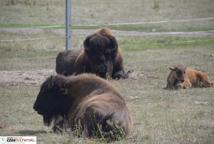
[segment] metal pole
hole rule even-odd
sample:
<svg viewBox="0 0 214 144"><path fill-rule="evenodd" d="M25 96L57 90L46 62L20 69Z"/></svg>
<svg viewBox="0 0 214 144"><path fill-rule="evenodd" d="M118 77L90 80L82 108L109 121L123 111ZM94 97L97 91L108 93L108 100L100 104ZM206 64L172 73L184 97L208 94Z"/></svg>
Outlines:
<svg viewBox="0 0 214 144"><path fill-rule="evenodd" d="M65 11L66 15L65 13L65 17L66 31L65 29L66 35L66 50L71 49L71 0L66 0Z"/></svg>

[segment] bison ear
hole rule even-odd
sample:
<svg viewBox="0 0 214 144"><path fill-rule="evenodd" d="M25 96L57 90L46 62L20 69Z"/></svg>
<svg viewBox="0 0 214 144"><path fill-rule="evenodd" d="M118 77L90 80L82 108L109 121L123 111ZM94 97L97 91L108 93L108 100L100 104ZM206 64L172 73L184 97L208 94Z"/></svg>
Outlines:
<svg viewBox="0 0 214 144"><path fill-rule="evenodd" d="M118 49L118 43L115 37L110 35L107 37L109 37L111 44L110 42L111 47L113 47L117 49Z"/></svg>
<svg viewBox="0 0 214 144"><path fill-rule="evenodd" d="M168 68L172 71L175 71L177 69L174 67L170 67Z"/></svg>
<svg viewBox="0 0 214 144"><path fill-rule="evenodd" d="M64 88L66 85L67 80L65 76L61 75L56 75L53 80L53 83L57 86L61 88Z"/></svg>

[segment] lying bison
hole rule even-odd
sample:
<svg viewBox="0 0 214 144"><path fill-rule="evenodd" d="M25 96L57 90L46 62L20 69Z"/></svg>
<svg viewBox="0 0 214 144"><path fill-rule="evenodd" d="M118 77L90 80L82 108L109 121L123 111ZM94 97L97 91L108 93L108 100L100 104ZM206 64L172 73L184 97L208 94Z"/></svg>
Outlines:
<svg viewBox="0 0 214 144"><path fill-rule="evenodd" d="M80 53L80 50L68 50L66 51L61 52L57 55L56 62L56 72L59 74L65 75L66 76L71 75L75 73L75 70L74 65L77 58Z"/></svg>
<svg viewBox="0 0 214 144"><path fill-rule="evenodd" d="M109 140L116 140L119 138L125 137L130 131L132 126L132 122L130 114L125 102L123 98L113 86L109 82L94 75L90 74L81 74L77 76L71 76L67 77L60 75L52 76L47 79L42 85L33 108L39 114L43 116L43 120L45 125L49 126L53 120L54 124L53 128L55 131L62 130L69 130L90 138L105 138Z"/></svg>
<svg viewBox="0 0 214 144"><path fill-rule="evenodd" d="M116 39L113 35L110 29L105 28L103 29L97 30L94 34L90 35L84 40L83 44L84 48L78 52L74 51L67 51L59 53L56 59L56 72L59 74L68 75L84 73L92 73L97 75L103 78L111 78L115 79L124 78L128 78L128 74L124 71L123 62L123 58Z"/></svg>
<svg viewBox="0 0 214 144"><path fill-rule="evenodd" d="M171 71L168 76L167 80L167 84L166 88L169 89L185 88L192 87L209 87L213 86L213 83L209 81L208 74L205 72L199 71L189 68L187 68L183 65L177 65L173 67L168 68L171 70Z"/></svg>

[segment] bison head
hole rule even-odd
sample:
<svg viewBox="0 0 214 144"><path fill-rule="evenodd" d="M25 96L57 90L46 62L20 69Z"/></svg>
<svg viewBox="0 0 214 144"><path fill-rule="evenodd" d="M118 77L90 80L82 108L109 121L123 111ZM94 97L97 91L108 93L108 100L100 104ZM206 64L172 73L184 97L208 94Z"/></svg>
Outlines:
<svg viewBox="0 0 214 144"><path fill-rule="evenodd" d="M186 67L182 65L177 65L173 67L168 68L172 71L175 72L175 78L178 84L179 83L183 83L185 80L185 75Z"/></svg>
<svg viewBox="0 0 214 144"><path fill-rule="evenodd" d="M38 95L33 107L35 111L39 112L37 113L43 116L43 120L44 124L48 126L51 124L52 120L58 117L59 116L63 116L65 112L66 114L67 109L66 102L65 98L66 98L65 94L65 90L63 87L65 84L66 79L62 76L58 75L59 76L51 76L43 83L41 87Z"/></svg>
<svg viewBox="0 0 214 144"><path fill-rule="evenodd" d="M115 63L118 52L118 45L117 41L115 37L111 35L103 33L96 33L87 37L84 42L84 51L89 60L90 60L91 64L90 68L92 72L93 72L104 78L108 77L109 75L111 78L113 71L113 67Z"/></svg>

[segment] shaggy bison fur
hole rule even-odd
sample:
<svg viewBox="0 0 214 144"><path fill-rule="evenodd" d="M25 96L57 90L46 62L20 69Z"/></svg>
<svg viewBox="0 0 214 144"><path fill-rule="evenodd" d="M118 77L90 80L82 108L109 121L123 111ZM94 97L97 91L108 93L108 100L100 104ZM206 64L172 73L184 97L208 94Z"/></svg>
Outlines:
<svg viewBox="0 0 214 144"><path fill-rule="evenodd" d="M75 62L80 52L80 50L69 50L61 52L57 55L56 62L56 71L59 75L60 74L67 76L73 74L75 72L74 65Z"/></svg>
<svg viewBox="0 0 214 144"><path fill-rule="evenodd" d="M79 74L81 75L67 77L60 75L52 76L47 79L42 85L39 93L33 107L35 111L39 114L43 116L43 120L45 125L50 126L51 122L54 121L54 126L53 128L55 131L60 130L69 130L74 132L78 132L78 135L82 135L91 138L105 138L111 140L116 140L119 138L125 137L130 131L132 126L132 122L129 111L123 98L113 86L107 81L92 74Z"/></svg>
<svg viewBox="0 0 214 144"><path fill-rule="evenodd" d="M59 53L56 60L56 72L59 74L68 75L84 73L92 73L97 75L103 78L111 78L115 79L124 78L128 78L128 74L124 71L123 62L123 58L116 39L113 35L111 30L106 28L102 29L98 29L94 34L90 35L84 40L83 45L85 47L78 52L72 51L67 51Z"/></svg>
<svg viewBox="0 0 214 144"><path fill-rule="evenodd" d="M183 65L177 65L173 67L168 68L171 70L171 71L168 76L167 80L167 84L166 88L169 89L185 88L192 87L209 87L213 86L213 83L209 81L208 74L205 72L200 71L189 68L187 68Z"/></svg>

